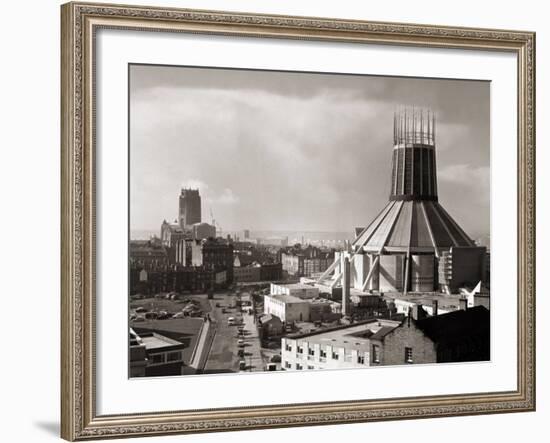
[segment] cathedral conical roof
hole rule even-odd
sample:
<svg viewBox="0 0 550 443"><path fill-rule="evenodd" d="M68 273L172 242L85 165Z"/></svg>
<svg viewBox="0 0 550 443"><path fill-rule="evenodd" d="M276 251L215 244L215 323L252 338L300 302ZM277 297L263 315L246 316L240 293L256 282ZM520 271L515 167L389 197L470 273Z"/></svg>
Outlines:
<svg viewBox="0 0 550 443"><path fill-rule="evenodd" d="M452 247L471 247L476 245L437 201L414 200L390 201L370 225L361 232L353 242L353 246L357 249L361 248L368 252L405 252L416 253L429 252L437 254L436 250L445 249Z"/></svg>

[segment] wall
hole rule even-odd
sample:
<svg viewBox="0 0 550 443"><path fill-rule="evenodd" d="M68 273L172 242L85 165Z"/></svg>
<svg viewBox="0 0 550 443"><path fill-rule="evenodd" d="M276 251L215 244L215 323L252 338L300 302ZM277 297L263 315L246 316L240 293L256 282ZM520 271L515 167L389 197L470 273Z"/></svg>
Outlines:
<svg viewBox="0 0 550 443"><path fill-rule="evenodd" d="M18 315L4 315L0 327L3 337L17 335L18 339L2 342L2 353L18 361L18 365L3 365L0 370L0 389L2 393L2 433L6 442L59 442L59 232L59 0L29 0L25 2L5 2L2 6L3 25L0 29L2 45L2 69L0 73L3 160L0 164L0 181L3 215L0 219L4 253L0 262L4 280L3 293L16 308ZM388 2L265 0L258 2L231 0L128 0L129 3L316 16L532 30L537 32L537 61L538 163L542 171L550 165L550 128L543 123L550 120L550 31L545 2L530 0L519 2L466 0L458 2L392 0ZM550 414L550 381L543 375L550 371L550 354L544 351L546 337L550 337L550 324L542 313L550 311L550 300L544 289L545 263L541 260L538 283L539 288L537 333L539 338L537 413L529 413L339 425L197 435L185 437L178 436L128 440L145 443L171 443L175 442L214 443L222 439L228 443L278 442L289 441L341 442L368 438L373 441L401 441L405 435L408 443L439 442L443 435L446 443L462 443L488 437L498 442L542 441L547 433L547 419ZM539 173L537 179L538 195L537 218L540 227L550 226L550 209L546 190L550 189L550 174ZM21 282L29 281L28 248L21 246L21 236L12 234L33 231L33 256L35 263L31 288L22 291ZM550 230L539 229L537 243L540 251L550 248ZM21 341L35 342L38 333L42 344L29 354ZM22 316L27 327L21 327ZM40 362L38 374L36 362Z"/></svg>
<svg viewBox="0 0 550 443"><path fill-rule="evenodd" d="M405 347L410 347L413 351L413 363L433 363L437 361L437 356L435 347L432 341L425 336L415 325L411 319L410 326L406 319L402 326L397 328L386 336L383 343L381 355L381 364L386 365L398 365L405 364Z"/></svg>

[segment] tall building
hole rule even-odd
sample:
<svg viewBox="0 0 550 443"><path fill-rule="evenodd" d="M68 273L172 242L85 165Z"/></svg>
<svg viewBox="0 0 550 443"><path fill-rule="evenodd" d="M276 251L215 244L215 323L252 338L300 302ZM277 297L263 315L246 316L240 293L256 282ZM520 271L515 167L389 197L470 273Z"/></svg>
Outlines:
<svg viewBox="0 0 550 443"><path fill-rule="evenodd" d="M394 115L394 139L391 168L391 187L388 203L374 220L358 233L349 250L342 253L322 276L320 280L326 280L331 272L335 272L333 284L344 283L344 260L348 258L351 266L350 284L356 289L384 292L431 292L439 290L450 293L455 292L463 285L474 285L484 278L484 269L486 248L477 246L438 201L436 166L436 125L434 113L422 110L404 110Z"/></svg>
<svg viewBox="0 0 550 443"><path fill-rule="evenodd" d="M179 200L179 223L181 228L185 229L196 223L201 223L201 198L198 189L194 189L182 188Z"/></svg>

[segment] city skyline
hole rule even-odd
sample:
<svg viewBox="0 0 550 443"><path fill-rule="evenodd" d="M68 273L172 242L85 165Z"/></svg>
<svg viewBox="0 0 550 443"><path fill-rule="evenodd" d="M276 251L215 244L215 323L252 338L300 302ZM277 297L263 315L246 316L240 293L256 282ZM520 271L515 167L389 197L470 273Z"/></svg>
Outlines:
<svg viewBox="0 0 550 443"><path fill-rule="evenodd" d="M157 230L163 219L171 221L177 217L176 197L182 187L199 188L202 198L202 220L210 223L210 209L224 231L252 230L258 231L351 232L355 226L363 226L371 220L387 200L390 186L388 175L391 163L393 113L398 105L407 104L430 108L436 113L438 129L437 142L439 197L459 223L474 237L489 235L489 84L485 82L321 74L146 66L135 65L130 69L131 155L130 169L131 230Z"/></svg>

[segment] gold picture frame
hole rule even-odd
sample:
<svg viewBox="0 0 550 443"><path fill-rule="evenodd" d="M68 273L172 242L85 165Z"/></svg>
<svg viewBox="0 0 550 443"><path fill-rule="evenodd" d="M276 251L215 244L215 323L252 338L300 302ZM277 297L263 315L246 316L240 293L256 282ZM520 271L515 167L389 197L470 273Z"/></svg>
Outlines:
<svg viewBox="0 0 550 443"><path fill-rule="evenodd" d="M70 441L114 437L206 432L418 418L528 411L535 410L535 34L531 32L464 28L427 25L388 23L305 17L276 16L242 13L144 7L73 2L61 6L62 145L61 210L62 265L61 338L61 436ZM209 34L418 46L434 48L456 48L512 52L518 56L518 142L517 146L518 166L518 370L517 391L500 392L306 404L183 411L161 411L153 413L97 416L95 405L95 261L94 81L94 34L100 28L200 33Z"/></svg>

